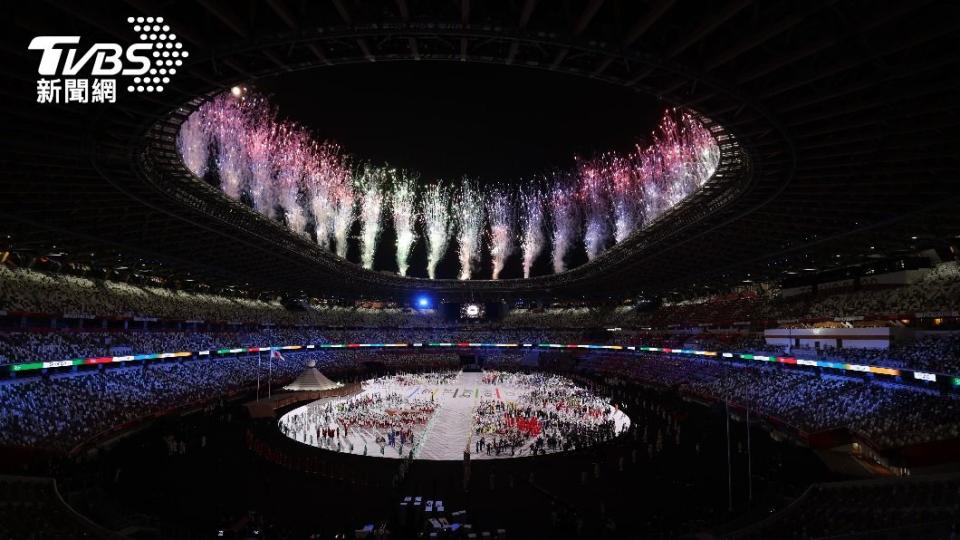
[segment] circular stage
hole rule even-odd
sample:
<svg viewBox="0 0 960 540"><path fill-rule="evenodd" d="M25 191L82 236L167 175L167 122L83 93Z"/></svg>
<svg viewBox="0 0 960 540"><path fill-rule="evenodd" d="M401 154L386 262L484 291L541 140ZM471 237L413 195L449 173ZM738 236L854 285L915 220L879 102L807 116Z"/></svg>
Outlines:
<svg viewBox="0 0 960 540"><path fill-rule="evenodd" d="M279 428L284 435L302 443L326 450L380 458L432 460L463 460L467 451L472 459L506 459L581 449L613 438L629 428L631 419L607 399L594 394L564 377L539 373L527 374L488 371L403 374L367 380L362 385L362 391L352 396L325 398L291 410L279 419Z"/></svg>

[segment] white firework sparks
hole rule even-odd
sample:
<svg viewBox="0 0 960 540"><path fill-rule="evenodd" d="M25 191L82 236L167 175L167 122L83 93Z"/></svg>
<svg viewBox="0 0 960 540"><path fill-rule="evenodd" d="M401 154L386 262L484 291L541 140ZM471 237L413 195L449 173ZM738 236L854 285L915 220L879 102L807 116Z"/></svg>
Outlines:
<svg viewBox="0 0 960 540"><path fill-rule="evenodd" d="M535 261L543 249L545 244L544 223L544 195L539 187L535 186L521 190L521 226L522 230L521 245L523 264L523 273L525 278L529 278Z"/></svg>
<svg viewBox="0 0 960 540"><path fill-rule="evenodd" d="M217 169L222 188L225 194L232 199L239 199L249 180L250 172L247 150L248 126L243 104L229 95L220 95L203 106L201 114L206 120L217 150Z"/></svg>
<svg viewBox="0 0 960 540"><path fill-rule="evenodd" d="M492 279L497 280L505 265L507 260L514 251L515 207L510 192L502 188L494 188L488 197L486 207L490 229L490 248L492 263Z"/></svg>
<svg viewBox="0 0 960 540"><path fill-rule="evenodd" d="M416 202L416 178L401 174L394 181L390 196L394 228L396 232L396 259L400 276L406 276L409 266L409 255L417 239L416 232L417 213Z"/></svg>
<svg viewBox="0 0 960 540"><path fill-rule="evenodd" d="M305 179L310 205L314 220L314 228L318 245L325 249L330 249L330 239L333 232L334 210L334 201L333 192L335 187L342 179L343 167L338 155L339 149L333 145L323 145L314 148L307 162L305 175Z"/></svg>
<svg viewBox="0 0 960 540"><path fill-rule="evenodd" d="M360 208L360 259L365 268L373 267L385 204L391 203L399 274L408 275L410 254L417 240L417 222L423 219L428 253L427 270L432 279L456 228L461 279L471 279L487 239L494 280L499 278L519 239L524 277L530 277L536 259L546 248L550 234L554 272L567 270L565 259L572 246L582 244L592 262L611 244L625 241L634 231L645 228L701 188L715 173L720 164L720 148L711 132L692 111L667 109L648 143L626 154L604 154L590 160L577 160L576 166L560 173L544 194L535 187L510 191L498 187L484 199L475 184L464 179L458 187L430 186L423 195L422 208L417 208L417 175L373 165L363 168L355 185L348 160L334 144L318 144L306 130L277 119L277 112L263 97L252 92L237 98L226 92L209 100L183 122L175 140L185 167L200 178L208 173L210 158L215 158L217 178L226 197L251 201L255 210L272 219L282 207L284 220L294 233L304 236L311 217L318 244L328 250L334 242L337 256L347 257L349 236ZM489 213L489 234L483 236L485 214ZM518 204L522 211L518 235L517 214ZM552 218L549 234L546 230L548 211Z"/></svg>
<svg viewBox="0 0 960 540"><path fill-rule="evenodd" d="M368 164L363 169L357 183L358 192L362 198L359 215L361 224L360 238L361 256L361 261L364 268L372 269L378 240L380 235L382 213L385 197L384 189L388 169L375 167Z"/></svg>
<svg viewBox="0 0 960 540"><path fill-rule="evenodd" d="M611 213L607 191L608 185L607 180L604 176L604 172L601 162L597 161L578 161L579 189L579 197L583 208L585 223L583 242L589 260L594 260L605 248L610 235L610 229L609 222Z"/></svg>
<svg viewBox="0 0 960 540"><path fill-rule="evenodd" d="M481 241L481 235L484 223L484 211L483 198L474 183L465 178L461 184L461 188L455 203L457 222L458 253L460 264L460 270L459 279L464 280L471 279L474 268L480 257Z"/></svg>
<svg viewBox="0 0 960 540"><path fill-rule="evenodd" d="M309 135L302 129L292 125L282 124L278 133L278 145L277 152L274 157L275 162L277 191L279 204L283 207L286 220L289 229L298 235L306 235L307 216L301 202L301 192L304 187L304 177L310 152L310 142Z"/></svg>
<svg viewBox="0 0 960 540"><path fill-rule="evenodd" d="M333 220L332 224L336 250L336 254L342 258L346 258L348 250L348 236L355 220L355 196L350 175L345 171L342 181L334 185L331 193L334 207Z"/></svg>
<svg viewBox="0 0 960 540"><path fill-rule="evenodd" d="M579 206L576 199L575 190L561 180L555 183L550 193L549 200L552 216L552 226L551 235L553 247L552 260L554 273L560 273L567 269L565 257L572 245L579 231Z"/></svg>
<svg viewBox="0 0 960 540"><path fill-rule="evenodd" d="M273 157L276 152L276 135L274 126L262 125L254 128L248 134L246 147L251 172L249 189L254 209L270 218L275 216L275 202L274 194L275 174Z"/></svg>
<svg viewBox="0 0 960 540"><path fill-rule="evenodd" d="M426 188L423 199L422 211L428 250L428 260L427 265L428 275L431 279L435 279L436 267L446 252L452 232L450 203L451 199L449 192L445 187L439 184L433 184Z"/></svg>
<svg viewBox="0 0 960 540"><path fill-rule="evenodd" d="M207 124L207 107L202 107L190 115L181 125L177 138L177 146L185 166L195 175L202 178L206 173L208 166L210 143L211 139Z"/></svg>

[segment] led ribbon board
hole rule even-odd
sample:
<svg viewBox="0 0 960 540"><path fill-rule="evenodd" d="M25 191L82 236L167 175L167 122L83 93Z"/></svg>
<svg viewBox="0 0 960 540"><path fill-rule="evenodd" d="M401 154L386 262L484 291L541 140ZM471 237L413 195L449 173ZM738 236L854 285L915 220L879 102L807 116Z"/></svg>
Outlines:
<svg viewBox="0 0 960 540"><path fill-rule="evenodd" d="M9 373L27 372L45 369L167 359L218 355L223 356L269 352L273 350L291 351L325 349L374 349L423 348L524 348L602 350L619 352L632 351L743 360L821 368L860 373L867 373L892 377L909 376L915 381L936 382L942 379L949 381L955 387L960 387L960 377L896 368L820 360L802 359L786 356L775 356L646 346L638 345L537 343L437 342L396 343L328 343L301 345L289 345L265 347L238 347L192 352L187 351L117 356L83 358L53 361L16 363L8 366Z"/></svg>

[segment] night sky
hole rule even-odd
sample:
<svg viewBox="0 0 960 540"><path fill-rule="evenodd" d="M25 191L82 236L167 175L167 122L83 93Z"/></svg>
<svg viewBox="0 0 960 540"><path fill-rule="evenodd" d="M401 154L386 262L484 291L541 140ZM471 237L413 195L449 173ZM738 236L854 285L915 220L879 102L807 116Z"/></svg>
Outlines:
<svg viewBox="0 0 960 540"><path fill-rule="evenodd" d="M613 85L574 76L517 67L439 62L379 62L372 64L327 67L256 81L255 87L277 105L281 116L305 125L320 138L338 142L351 156L419 172L425 180L441 179L453 182L466 175L479 180L518 183L557 168L570 168L574 155L586 156L608 150L627 151L652 132L664 107L653 98ZM386 219L374 268L396 272L393 244L395 236ZM425 242L419 241L411 256L410 275L426 277ZM438 278L454 278L458 270L453 241L447 256L438 268ZM501 277L522 277L519 254L514 254ZM489 254L484 252L476 278L490 278ZM547 252L536 263L533 274L551 273ZM571 267L586 260L583 250L568 257ZM359 261L359 248L354 244L347 257Z"/></svg>

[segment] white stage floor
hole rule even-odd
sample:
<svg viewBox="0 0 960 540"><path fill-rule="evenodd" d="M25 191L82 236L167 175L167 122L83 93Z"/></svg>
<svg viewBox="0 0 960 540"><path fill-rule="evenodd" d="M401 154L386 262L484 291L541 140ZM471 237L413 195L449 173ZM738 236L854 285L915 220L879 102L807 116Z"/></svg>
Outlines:
<svg viewBox="0 0 960 540"><path fill-rule="evenodd" d="M465 450L469 448L472 460L481 459L506 459L525 456L526 448L516 455L488 455L484 452L476 453L473 439L475 411L481 400L496 400L506 402L516 402L525 389L501 384L485 384L482 380L483 373L466 373L460 372L451 383L428 385L408 385L366 386L360 396L395 392L400 394L408 401L430 401L432 395L434 403L438 405L427 424L414 429L416 443L413 449L413 458L424 460L463 460ZM397 459L403 457L397 448L386 446L381 455L381 446L374 441L379 432L373 428L351 430L346 437L341 436L329 445L313 441L313 446L334 450L348 453L362 456L366 445L366 456ZM630 419L618 409L612 416L618 433L630 425ZM279 422L283 423L291 416L303 413L311 405L305 405L287 413ZM300 431L287 435L309 445L309 436ZM322 404L345 401L358 396L353 396L346 398L335 398L313 402ZM403 449L403 455L408 455L411 449L409 445ZM315 431L315 424L306 431Z"/></svg>

